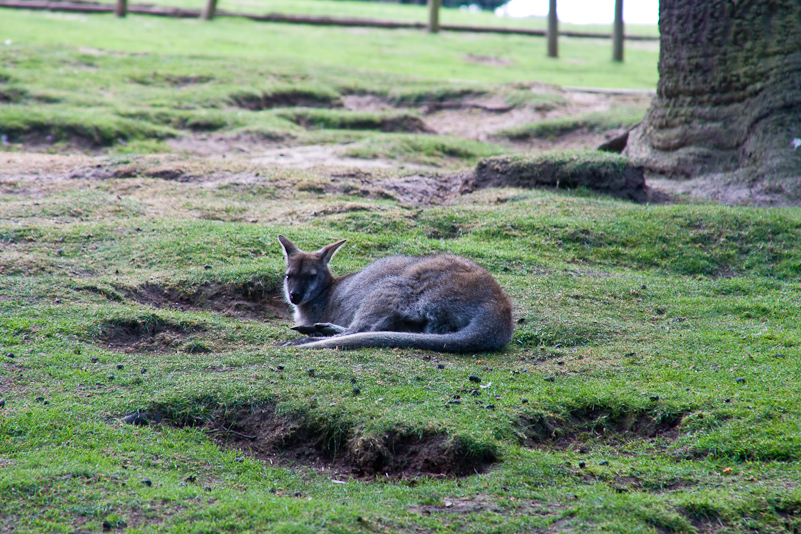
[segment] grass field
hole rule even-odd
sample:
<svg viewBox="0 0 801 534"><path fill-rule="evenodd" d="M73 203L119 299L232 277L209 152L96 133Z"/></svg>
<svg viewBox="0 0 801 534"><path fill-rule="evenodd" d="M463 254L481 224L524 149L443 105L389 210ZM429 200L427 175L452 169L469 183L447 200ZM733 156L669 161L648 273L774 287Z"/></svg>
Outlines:
<svg viewBox="0 0 801 534"><path fill-rule="evenodd" d="M801 213L796 209L733 208L681 198L667 205L633 204L584 189L484 189L443 199L436 190L412 198L404 187L446 182L484 158L572 139L577 143L635 123L647 104L625 95L607 101L547 84L649 89L656 83L656 50L643 49L624 65L613 66L593 42L565 40L560 61L545 60L543 40L493 36L309 28L220 19L211 24L130 16L126 20L1 10L0 61L0 320L0 532L454 532L781 533L801 530L801 303ZM469 257L492 271L515 304L516 331L508 347L496 353L452 355L401 349L305 352L275 345L293 338L289 311L280 298L283 268L278 233L311 250L337 239L349 239L332 264L335 273L350 272L386 255L449 252ZM313 147L341 148L339 163L300 168L275 162ZM484 140L461 134L472 122L489 132ZM594 159L591 152L571 152L561 158ZM215 143L224 148L209 154L196 148ZM497 61L464 61L469 54Z"/></svg>

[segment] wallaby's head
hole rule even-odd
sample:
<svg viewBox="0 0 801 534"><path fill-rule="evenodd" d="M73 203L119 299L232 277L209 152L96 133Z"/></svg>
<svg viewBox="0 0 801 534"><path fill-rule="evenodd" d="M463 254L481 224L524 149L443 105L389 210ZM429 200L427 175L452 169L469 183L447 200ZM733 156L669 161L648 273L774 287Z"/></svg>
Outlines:
<svg viewBox="0 0 801 534"><path fill-rule="evenodd" d="M328 267L329 262L339 247L347 241L343 240L325 246L317 252L305 252L301 250L286 237L279 234L278 238L283 248L286 261L286 271L284 287L287 300L294 305L300 305L310 301L319 295L328 285L333 277Z"/></svg>

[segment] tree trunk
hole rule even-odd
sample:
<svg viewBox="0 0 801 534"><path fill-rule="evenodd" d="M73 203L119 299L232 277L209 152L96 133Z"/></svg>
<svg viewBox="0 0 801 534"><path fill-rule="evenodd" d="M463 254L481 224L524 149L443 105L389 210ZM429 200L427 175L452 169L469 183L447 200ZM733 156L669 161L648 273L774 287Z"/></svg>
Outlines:
<svg viewBox="0 0 801 534"><path fill-rule="evenodd" d="M801 143L801 2L795 0L660 0L660 22L661 44L657 93L641 125L631 133L626 151L633 163L644 166L651 185L712 198L730 204L801 205L801 151L793 147Z"/></svg>

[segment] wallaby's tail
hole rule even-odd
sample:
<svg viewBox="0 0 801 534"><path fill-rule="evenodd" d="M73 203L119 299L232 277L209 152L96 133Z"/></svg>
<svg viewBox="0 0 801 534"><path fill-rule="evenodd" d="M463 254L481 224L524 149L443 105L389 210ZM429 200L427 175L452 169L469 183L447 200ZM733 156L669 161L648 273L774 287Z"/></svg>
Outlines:
<svg viewBox="0 0 801 534"><path fill-rule="evenodd" d="M363 332L341 335L299 345L302 349L352 349L374 347L387 347L412 348L442 352L480 352L500 349L510 341L513 329L511 313L509 317L500 318L496 316L489 318L482 316L476 317L462 330L445 334L431 334L387 331Z"/></svg>

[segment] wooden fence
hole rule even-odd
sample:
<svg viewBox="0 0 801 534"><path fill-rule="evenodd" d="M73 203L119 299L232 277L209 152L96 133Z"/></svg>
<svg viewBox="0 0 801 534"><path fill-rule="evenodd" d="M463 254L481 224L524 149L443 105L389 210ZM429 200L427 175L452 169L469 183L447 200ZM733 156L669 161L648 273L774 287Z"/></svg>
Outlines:
<svg viewBox="0 0 801 534"><path fill-rule="evenodd" d="M430 32L435 33L441 30L486 33L517 34L547 37L547 56L558 57L558 36L596 38L609 38L610 34L575 32L559 32L556 11L557 0L550 0L547 30L515 28L464 26L445 25L439 23L440 0L428 0L428 23L404 22L286 15L278 14L258 15L217 10L217 0L206 0L202 10L192 10L135 4L129 5L127 0L117 0L115 5L98 3L37 0L0 0L0 7L69 12L92 13L108 13L113 12L119 17L125 17L127 13L184 18L201 18L209 21L217 16L240 17L258 21L337 26L426 29ZM658 37L644 36L625 36L622 16L623 0L615 0L615 19L612 36L614 61L623 61L623 40L658 40Z"/></svg>

